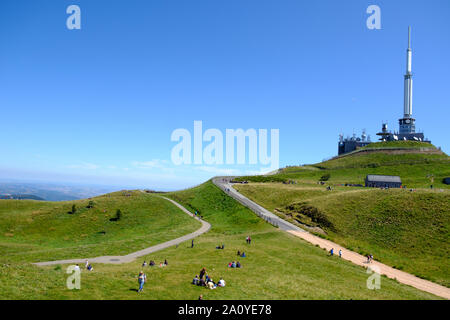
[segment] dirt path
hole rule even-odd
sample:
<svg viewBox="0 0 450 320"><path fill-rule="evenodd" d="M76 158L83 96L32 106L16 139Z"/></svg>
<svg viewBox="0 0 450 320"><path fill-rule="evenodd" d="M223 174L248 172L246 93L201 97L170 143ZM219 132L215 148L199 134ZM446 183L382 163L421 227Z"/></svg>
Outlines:
<svg viewBox="0 0 450 320"><path fill-rule="evenodd" d="M190 212L185 208L178 203L166 197L161 197L168 201L169 201L179 208L184 212L202 223L201 228L192 233L145 249L134 252L124 256L104 256L92 258L74 259L70 259L35 263L33 264L39 266L44 266L60 264L83 264L87 260L91 263L95 263L118 264L128 263L133 261L137 258L181 243L194 238L208 231L212 227L209 223L196 217Z"/></svg>
<svg viewBox="0 0 450 320"><path fill-rule="evenodd" d="M329 251L333 248L336 255L342 249L342 258L365 268L369 266L379 268L379 273L396 280L401 283L412 286L420 290L428 292L443 298L450 299L450 289L427 280L421 279L413 275L393 268L379 262L373 261L368 265L366 257L345 248L331 241L323 239L293 225L277 216L244 196L234 189L229 182L231 178L223 177L213 178L213 183L236 200L256 213L259 217L270 217L272 224L277 225L283 230L293 235L301 238L311 243Z"/></svg>

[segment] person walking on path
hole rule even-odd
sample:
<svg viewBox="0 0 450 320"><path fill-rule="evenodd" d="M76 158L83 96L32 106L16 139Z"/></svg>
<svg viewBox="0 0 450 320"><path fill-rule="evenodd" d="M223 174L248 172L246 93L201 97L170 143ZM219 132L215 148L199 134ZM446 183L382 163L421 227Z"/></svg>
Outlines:
<svg viewBox="0 0 450 320"><path fill-rule="evenodd" d="M340 248L339 253L339 257L342 258L342 251Z"/></svg>
<svg viewBox="0 0 450 320"><path fill-rule="evenodd" d="M330 251L330 255L333 256L334 250L334 249L333 247Z"/></svg>
<svg viewBox="0 0 450 320"><path fill-rule="evenodd" d="M139 288L138 292L142 292L143 291L143 287L146 281L146 276L144 272L142 270L139 274L138 278Z"/></svg>

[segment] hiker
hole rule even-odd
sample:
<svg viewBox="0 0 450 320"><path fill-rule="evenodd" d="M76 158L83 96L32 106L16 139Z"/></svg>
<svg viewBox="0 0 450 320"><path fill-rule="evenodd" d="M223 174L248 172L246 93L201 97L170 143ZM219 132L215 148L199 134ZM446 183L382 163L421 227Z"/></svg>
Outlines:
<svg viewBox="0 0 450 320"><path fill-rule="evenodd" d="M370 255L369 254L365 257L367 257L367 263L370 263Z"/></svg>
<svg viewBox="0 0 450 320"><path fill-rule="evenodd" d="M199 280L198 275L196 275L193 280L192 283L193 284L195 285L199 285Z"/></svg>
<svg viewBox="0 0 450 320"><path fill-rule="evenodd" d="M333 256L334 250L334 249L333 247L330 251L330 255Z"/></svg>
<svg viewBox="0 0 450 320"><path fill-rule="evenodd" d="M138 278L139 288L138 292L142 292L143 290L144 283L146 282L146 277L145 272L144 274L142 270L139 274Z"/></svg>
<svg viewBox="0 0 450 320"><path fill-rule="evenodd" d="M142 265L142 267L146 267L147 265L146 261L144 261Z"/></svg>
<svg viewBox="0 0 450 320"><path fill-rule="evenodd" d="M206 273L206 269L205 268L202 268L201 272L200 270L200 279L204 279L203 278Z"/></svg>
<svg viewBox="0 0 450 320"><path fill-rule="evenodd" d="M224 278L221 278L218 283L218 286L221 287L225 287L225 285L226 285L224 280L222 279Z"/></svg>
<svg viewBox="0 0 450 320"><path fill-rule="evenodd" d="M241 265L239 261L236 263L236 268L241 268Z"/></svg>
<svg viewBox="0 0 450 320"><path fill-rule="evenodd" d="M339 253L339 257L342 258L342 251L340 248Z"/></svg>

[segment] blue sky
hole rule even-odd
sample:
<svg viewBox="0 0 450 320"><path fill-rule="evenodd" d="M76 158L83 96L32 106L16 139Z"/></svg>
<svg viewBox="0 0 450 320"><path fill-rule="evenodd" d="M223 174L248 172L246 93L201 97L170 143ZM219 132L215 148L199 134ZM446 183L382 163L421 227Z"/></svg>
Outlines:
<svg viewBox="0 0 450 320"><path fill-rule="evenodd" d="M383 120L387 120L391 129L397 130L403 107L403 78L405 67L408 25L412 26L414 89L413 108L416 124L435 145L448 152L450 148L448 132L449 100L450 1L338 1L260 0L80 1L46 1L2 0L0 4L0 172L0 178L152 187L158 189L176 189L198 184L216 174L252 173L261 169L257 166L220 165L216 166L192 165L173 166L170 155L175 143L169 139L173 130L183 127L193 132L193 120L202 120L204 129L280 129L280 166L318 162L337 153L338 134L360 134L364 127L374 140ZM81 7L82 30L68 30L66 8L73 3ZM381 30L368 30L366 9L371 3L381 7Z"/></svg>

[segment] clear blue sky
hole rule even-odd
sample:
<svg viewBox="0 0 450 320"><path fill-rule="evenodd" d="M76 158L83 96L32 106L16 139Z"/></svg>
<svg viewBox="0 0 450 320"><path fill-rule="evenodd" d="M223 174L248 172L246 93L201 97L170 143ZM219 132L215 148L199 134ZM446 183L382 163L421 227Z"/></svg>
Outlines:
<svg viewBox="0 0 450 320"><path fill-rule="evenodd" d="M173 189L191 186L219 173L249 172L259 168L232 166L173 166L170 160L171 149L176 143L169 141L173 129L185 128L193 132L193 120L202 120L205 129L263 128L280 130L280 166L318 162L337 153L338 133L359 134L364 127L374 140L383 120L387 120L391 129L397 130L403 107L403 81L408 25L412 26L414 89L413 108L416 124L435 145L450 151L448 120L450 116L449 82L450 68L450 1L365 1L235 0L105 1L95 0L47 1L1 0L0 8L0 177L30 180L69 181ZM66 9L71 3L81 7L82 30L66 29ZM366 9L371 3L381 7L382 30L368 30Z"/></svg>

